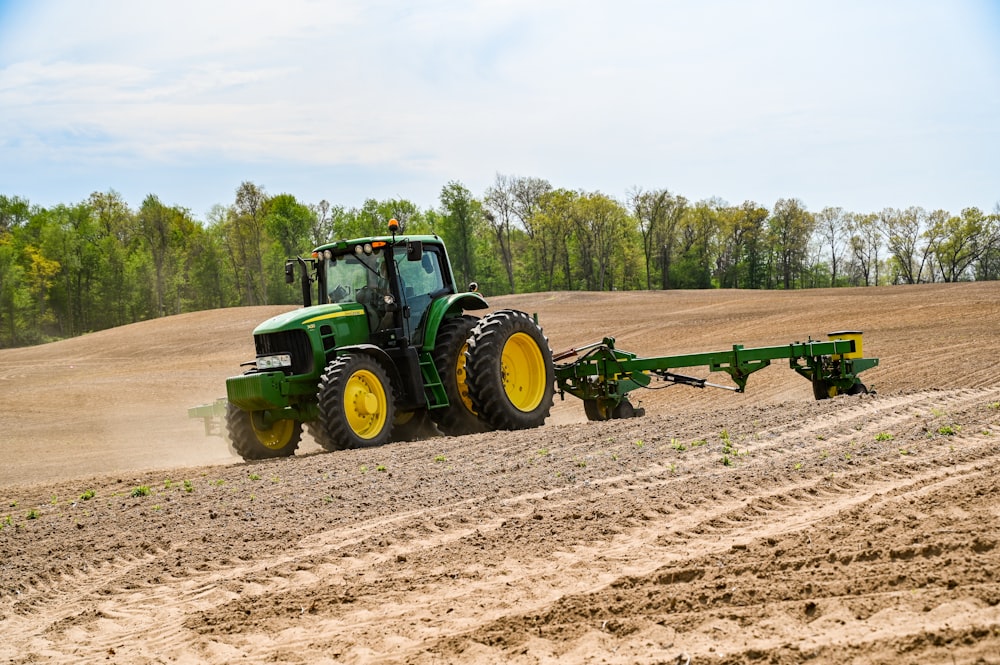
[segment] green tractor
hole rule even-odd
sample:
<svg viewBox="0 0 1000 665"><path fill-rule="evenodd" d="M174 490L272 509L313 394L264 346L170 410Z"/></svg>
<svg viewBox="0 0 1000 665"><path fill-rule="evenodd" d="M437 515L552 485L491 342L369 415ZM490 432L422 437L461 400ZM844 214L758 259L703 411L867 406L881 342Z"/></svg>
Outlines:
<svg viewBox="0 0 1000 665"><path fill-rule="evenodd" d="M501 310L479 318L465 313L489 307L473 283L466 292L458 290L443 241L432 235L399 235L398 222L390 219L388 236L336 241L316 248L310 258L291 259L285 264L286 283L301 281L303 307L267 320L253 331L257 355L244 374L226 380L227 399L189 410L191 416L205 419L207 432L224 433L234 451L248 461L292 455L299 444L304 426L320 446L329 451L378 445L432 433L458 435L497 429L513 430L539 427L550 414L555 383L551 349L536 320L519 310Z"/></svg>

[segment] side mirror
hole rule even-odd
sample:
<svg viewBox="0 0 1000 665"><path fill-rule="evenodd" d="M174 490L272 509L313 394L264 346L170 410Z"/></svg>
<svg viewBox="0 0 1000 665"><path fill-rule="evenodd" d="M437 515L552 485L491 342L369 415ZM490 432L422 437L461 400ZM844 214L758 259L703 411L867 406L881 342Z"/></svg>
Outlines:
<svg viewBox="0 0 1000 665"><path fill-rule="evenodd" d="M423 255L422 245L422 241L416 240L411 240L407 242L407 261L420 261Z"/></svg>
<svg viewBox="0 0 1000 665"><path fill-rule="evenodd" d="M285 276L285 280L286 284L290 284L294 283L295 279L294 269L295 265L295 260L287 260L284 267Z"/></svg>

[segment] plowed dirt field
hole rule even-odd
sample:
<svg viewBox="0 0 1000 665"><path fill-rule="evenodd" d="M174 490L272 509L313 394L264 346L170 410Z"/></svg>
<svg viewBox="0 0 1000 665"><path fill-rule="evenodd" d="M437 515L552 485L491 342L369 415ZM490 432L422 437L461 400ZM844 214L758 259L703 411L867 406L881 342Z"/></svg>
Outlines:
<svg viewBox="0 0 1000 665"><path fill-rule="evenodd" d="M679 386L637 393L645 418L587 423L579 401L557 399L548 424L538 430L431 439L327 454L307 440L293 458L247 464L231 456L221 438L206 438L185 409L224 395L224 380L253 355L253 325L287 307L218 310L151 321L34 348L0 350L0 663L691 663L1000 663L1000 283L786 292L553 293L493 298L490 305L537 312L554 351L614 335L620 348L651 356L823 339L833 329L863 329L866 354L882 361L863 378L877 393L814 402L810 385L780 361L750 377L746 394ZM690 373L722 384L729 378L700 367ZM739 451L723 463L723 446Z"/></svg>

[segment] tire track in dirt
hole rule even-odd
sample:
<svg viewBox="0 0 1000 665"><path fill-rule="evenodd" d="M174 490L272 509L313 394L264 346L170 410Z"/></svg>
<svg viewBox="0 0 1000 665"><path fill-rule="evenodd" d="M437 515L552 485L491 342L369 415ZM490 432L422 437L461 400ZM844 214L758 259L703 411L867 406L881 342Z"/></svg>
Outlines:
<svg viewBox="0 0 1000 665"><path fill-rule="evenodd" d="M373 519L363 517L304 537L284 549L249 563L219 563L148 581L138 568L159 569L184 543L133 561L122 560L28 590L31 599L4 618L13 640L62 663L111 653L129 662L225 656L257 663L279 658L295 662L437 659L471 662L483 656L517 661L519 650L560 652L568 634L588 645L620 644L622 654L672 655L678 636L694 635L683 647L692 653L709 648L712 628L686 627L684 611L642 612L652 618L617 624L615 606L639 607L639 596L661 587L664 576L683 581L689 598L716 598L704 584L720 557L730 562L720 570L744 580L762 565L756 558L737 566L744 553L798 547L802 534L822 523L845 524L845 514L868 510L881 517L891 505L987 476L999 453L990 437L962 434L960 450L946 450L943 437L918 442L929 449L915 456L898 454L899 441L874 444L872 433L889 431L926 435L928 423L968 417L978 406L998 400L1000 388L858 398L790 408L776 417L788 423L762 430L752 408L732 428L732 438L749 449L733 469L720 466L718 441L677 452L669 442L705 434L705 426L685 428L670 418L610 423L480 439L500 444L480 454L527 461L501 466L515 489L509 496L481 496ZM528 491L517 475L557 452L589 477L548 489ZM802 601L769 601L770 614L798 611L809 602L848 598L884 607L892 593L869 581L870 594L800 594ZM717 631L725 633L749 615L730 599L719 603ZM823 455L824 447L844 446L865 436L853 459ZM746 650L779 648L788 634L776 629ZM828 553L786 558L784 571L806 569ZM798 469L787 459L790 449L808 460ZM609 457L633 455L624 472ZM658 648L642 651L636 641L653 640ZM547 634L562 636L557 642L538 636L541 623ZM74 644L73 651L59 655L58 644ZM870 559L860 547L850 561ZM638 436L649 446L636 454ZM980 620L991 631L989 617L987 612ZM669 434L657 430L669 422Z"/></svg>

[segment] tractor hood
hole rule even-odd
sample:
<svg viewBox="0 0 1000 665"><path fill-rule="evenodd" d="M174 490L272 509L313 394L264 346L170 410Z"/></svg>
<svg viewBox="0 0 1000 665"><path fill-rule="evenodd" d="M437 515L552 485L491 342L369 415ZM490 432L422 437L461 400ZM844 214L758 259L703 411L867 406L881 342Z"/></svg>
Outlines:
<svg viewBox="0 0 1000 665"><path fill-rule="evenodd" d="M325 323L330 325L341 324L349 325L347 320L356 319L363 327L367 325L365 308L359 304L328 304L296 309L273 317L260 324L254 329L253 334L257 335L288 331L294 329L313 330Z"/></svg>

